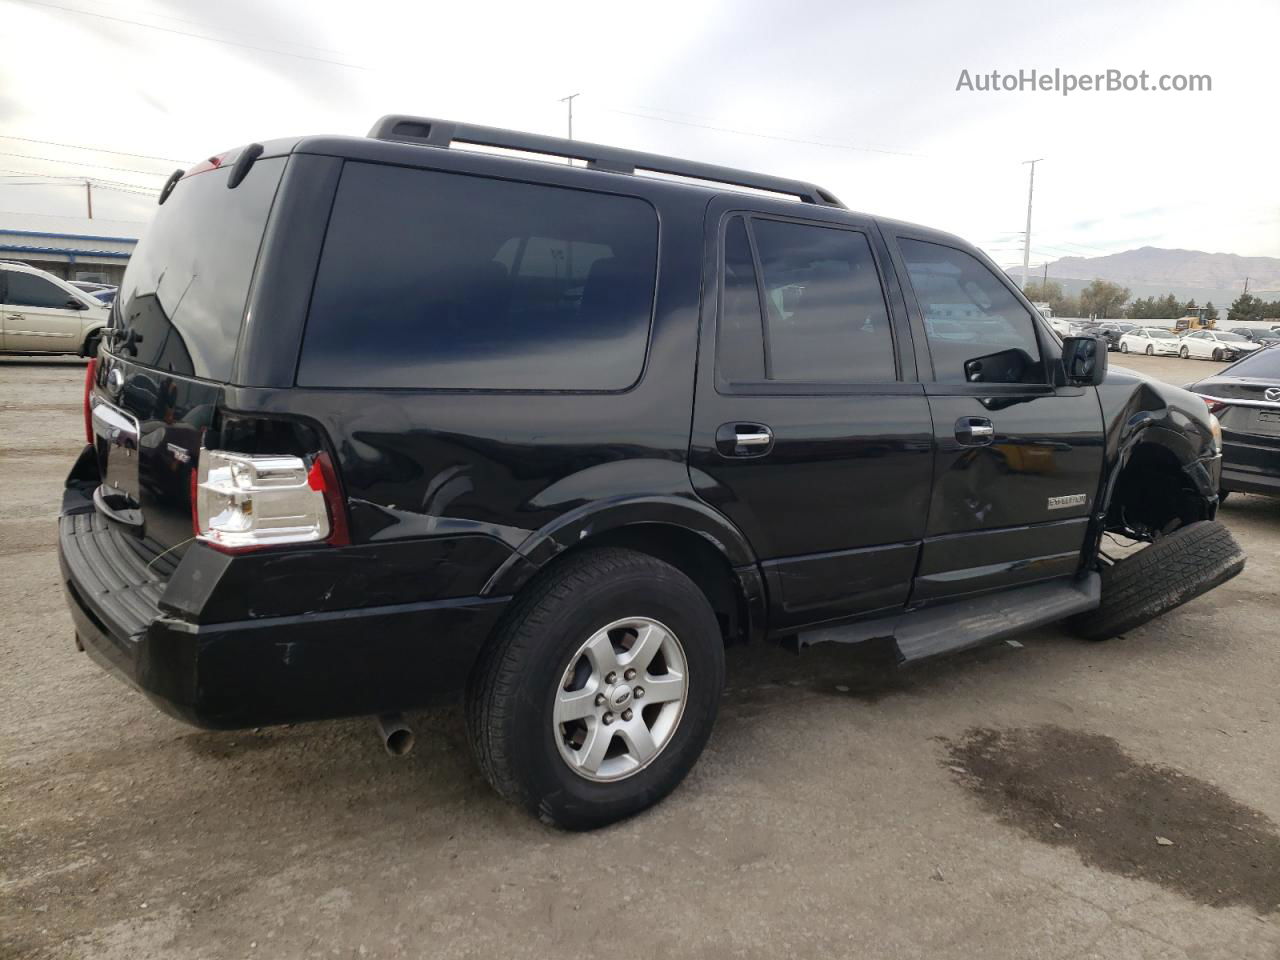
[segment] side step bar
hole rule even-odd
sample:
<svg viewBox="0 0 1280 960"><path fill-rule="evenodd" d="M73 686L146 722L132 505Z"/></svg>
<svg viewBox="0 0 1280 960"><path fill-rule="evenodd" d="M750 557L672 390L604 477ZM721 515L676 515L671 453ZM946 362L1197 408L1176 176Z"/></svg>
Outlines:
<svg viewBox="0 0 1280 960"><path fill-rule="evenodd" d="M874 639L892 639L896 644L900 662L908 662L978 646L1097 608L1101 600L1101 578L1096 572L1079 579L1061 579L952 601L869 620L800 632L798 639L801 647L823 642L856 643Z"/></svg>

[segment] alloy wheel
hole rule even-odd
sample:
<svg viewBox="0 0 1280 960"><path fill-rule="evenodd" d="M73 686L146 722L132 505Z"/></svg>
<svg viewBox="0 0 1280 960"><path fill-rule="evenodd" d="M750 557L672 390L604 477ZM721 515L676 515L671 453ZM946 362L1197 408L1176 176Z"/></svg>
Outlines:
<svg viewBox="0 0 1280 960"><path fill-rule="evenodd" d="M658 621L643 617L630 617L614 621L591 635L570 659L556 694L552 720L554 736L560 755L571 770L586 779L601 782L624 780L648 766L672 741L688 698L687 660L677 635Z"/></svg>

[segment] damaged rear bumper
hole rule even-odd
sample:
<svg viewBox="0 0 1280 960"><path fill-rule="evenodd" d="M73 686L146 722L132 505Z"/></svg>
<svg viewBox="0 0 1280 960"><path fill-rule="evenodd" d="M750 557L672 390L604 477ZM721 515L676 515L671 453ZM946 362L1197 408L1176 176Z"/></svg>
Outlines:
<svg viewBox="0 0 1280 960"><path fill-rule="evenodd" d="M405 603L211 623L189 613L190 579L204 580L230 568L220 554L205 566L191 551L167 580L143 552L96 510L83 488L72 485L66 491L59 521L59 559L64 586L79 645L108 670L143 692L167 713L200 727L233 728L407 709L451 698L462 690L477 655L508 599L470 597L428 602Z"/></svg>

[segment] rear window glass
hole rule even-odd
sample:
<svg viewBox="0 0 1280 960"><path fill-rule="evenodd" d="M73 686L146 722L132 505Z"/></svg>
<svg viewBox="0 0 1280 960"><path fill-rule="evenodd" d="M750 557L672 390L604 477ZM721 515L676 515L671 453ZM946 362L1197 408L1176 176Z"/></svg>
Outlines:
<svg viewBox="0 0 1280 960"><path fill-rule="evenodd" d="M655 287L658 234L656 211L640 199L454 174L349 162L344 168L325 243L305 335L298 382L306 386L532 390L620 390L634 384L643 368Z"/></svg>
<svg viewBox="0 0 1280 960"><path fill-rule="evenodd" d="M119 348L140 363L173 372L218 381L229 381L250 285L269 212L287 160L281 157L257 160L242 183L233 190L226 188L230 169L211 170L181 180L145 232L129 262L117 299L119 308L116 324L137 334Z"/></svg>
<svg viewBox="0 0 1280 960"><path fill-rule="evenodd" d="M1231 376L1280 379L1280 346L1273 346L1263 348L1250 353L1227 369Z"/></svg>

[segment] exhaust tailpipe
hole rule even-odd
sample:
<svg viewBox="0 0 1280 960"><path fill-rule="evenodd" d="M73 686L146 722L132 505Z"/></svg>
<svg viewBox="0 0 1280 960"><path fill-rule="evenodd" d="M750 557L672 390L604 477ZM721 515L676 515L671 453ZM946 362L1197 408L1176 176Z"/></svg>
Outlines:
<svg viewBox="0 0 1280 960"><path fill-rule="evenodd" d="M388 755L402 757L408 754L413 748L415 741L414 734L401 713L386 713L377 715L376 724Z"/></svg>

